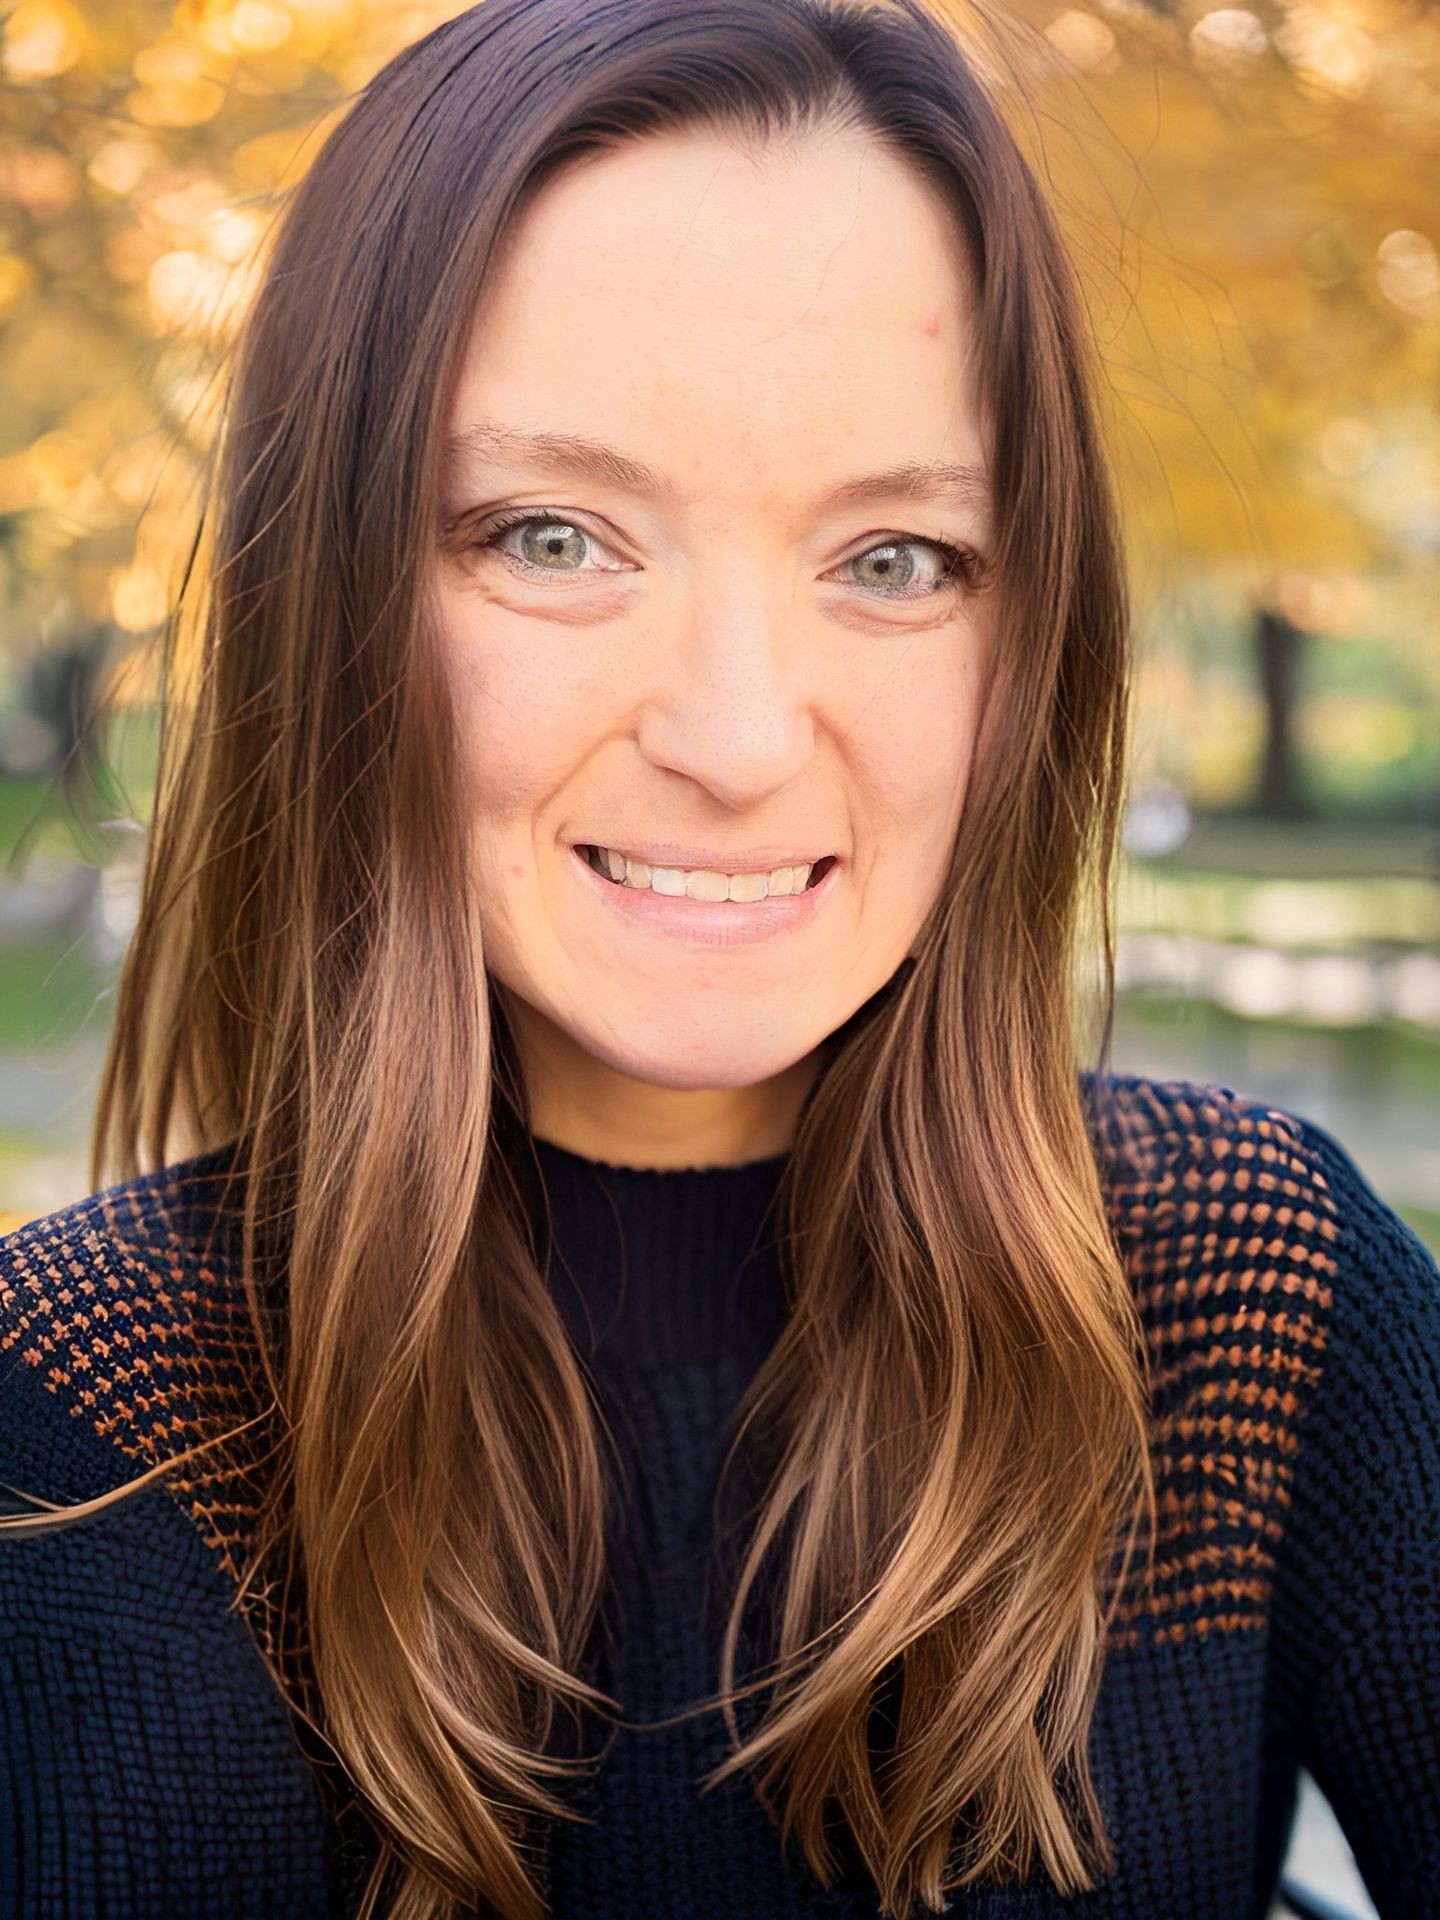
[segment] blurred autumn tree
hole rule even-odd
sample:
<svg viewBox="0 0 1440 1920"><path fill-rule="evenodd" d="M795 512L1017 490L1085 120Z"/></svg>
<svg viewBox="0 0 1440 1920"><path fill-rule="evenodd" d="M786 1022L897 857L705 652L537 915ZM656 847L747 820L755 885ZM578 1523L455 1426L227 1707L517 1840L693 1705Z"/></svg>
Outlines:
<svg viewBox="0 0 1440 1920"><path fill-rule="evenodd" d="M1440 599L1440 146L1440 15L1432 8L1356 0L1262 8L1148 8L1121 0L1097 12L1032 13L1077 76L1043 126L1051 174L1078 215L1072 224L1120 410L1117 425L1141 584L1209 611L1190 658L1158 643L1142 659L1139 703L1195 798L1292 817L1310 810L1301 761L1330 774L1348 761L1357 795L1388 764L1391 795L1440 821L1440 656L1434 614ZM1229 623L1243 644L1235 674L1224 674L1215 635ZM1329 686L1298 702L1314 652L1324 652Z"/></svg>
<svg viewBox="0 0 1440 1920"><path fill-rule="evenodd" d="M1002 13L948 6L1051 193L1079 262L1110 383L1111 426L1129 520L1137 593L1156 643L1142 651L1138 752L1206 803L1298 806L1295 680L1307 636L1356 642L1353 663L1302 716L1305 750L1394 762L1440 790L1440 744L1427 732L1440 701L1434 621L1440 560L1440 128L1440 12L1385 0L1305 0L1251 9L1099 0L1095 11L1018 2ZM185 0L173 7L22 0L3 17L0 157L0 670L44 644L87 660L99 631L129 699L145 699L145 643L163 619L189 546L223 347L252 289L266 230L346 99L394 52L458 8L383 0ZM1228 674L1213 635L1240 636ZM1174 636L1197 625L1206 642L1188 651Z"/></svg>

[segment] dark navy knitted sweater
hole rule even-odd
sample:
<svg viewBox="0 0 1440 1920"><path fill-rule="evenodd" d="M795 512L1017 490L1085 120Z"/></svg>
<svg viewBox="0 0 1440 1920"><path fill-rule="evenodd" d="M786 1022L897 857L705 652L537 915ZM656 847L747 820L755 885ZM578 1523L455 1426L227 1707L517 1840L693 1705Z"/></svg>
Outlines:
<svg viewBox="0 0 1440 1920"><path fill-rule="evenodd" d="M1124 1607L1111 1630L1089 1757L1118 1868L1095 1892L1061 1900L1038 1869L1026 1886L953 1896L950 1909L992 1920L1264 1920L1286 1849L1299 1767L1308 1766L1337 1812L1383 1920L1440 1917L1440 1272L1331 1136L1303 1118L1212 1086L1108 1075L1091 1129L1115 1236L1148 1331L1153 1377L1152 1432L1161 1528L1154 1590ZM0 1537L0 1915L260 1919L347 1913L356 1874L305 1736L264 1667L254 1615L230 1609L253 1495L200 1469L53 1537ZM700 1592L725 1420L779 1329L784 1308L763 1216L785 1157L732 1168L648 1171L608 1167L539 1141L560 1256L549 1268L559 1307L604 1382L628 1486L626 1546L613 1557L617 1664L601 1679L634 1720L658 1719L716 1685L718 1644ZM0 1241L0 1481L62 1503L94 1495L181 1449L209 1418L247 1405L246 1321L225 1257L207 1242L219 1150L84 1199ZM861 1881L823 1891L779 1840L743 1779L701 1797L696 1784L729 1750L717 1714L661 1731L625 1729L591 1780L568 1792L594 1824L555 1823L546 1838L548 1909L561 1920L755 1920L878 1913Z"/></svg>

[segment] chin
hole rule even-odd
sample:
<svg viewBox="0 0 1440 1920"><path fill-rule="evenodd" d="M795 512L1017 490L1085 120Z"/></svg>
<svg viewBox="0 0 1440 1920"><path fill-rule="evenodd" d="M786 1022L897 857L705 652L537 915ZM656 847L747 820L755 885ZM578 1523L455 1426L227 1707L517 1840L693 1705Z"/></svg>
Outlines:
<svg viewBox="0 0 1440 1920"><path fill-rule="evenodd" d="M673 1091L705 1091L738 1090L758 1085L788 1071L813 1051L819 1041L806 1035L787 1045L737 1047L733 1034L717 1034L709 1047L692 1029L683 1032L684 1022L676 1022L669 1045L652 1044L643 1049L616 1046L609 1038L571 1029L572 1039L613 1071L635 1081Z"/></svg>

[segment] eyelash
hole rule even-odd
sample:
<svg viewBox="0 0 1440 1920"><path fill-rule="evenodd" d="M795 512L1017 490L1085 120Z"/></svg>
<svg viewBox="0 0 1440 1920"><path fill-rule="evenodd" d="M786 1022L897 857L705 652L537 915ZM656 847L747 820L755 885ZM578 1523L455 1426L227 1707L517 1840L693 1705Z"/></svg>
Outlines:
<svg viewBox="0 0 1440 1920"><path fill-rule="evenodd" d="M960 585L973 585L980 566L979 556L971 550L937 538L896 533L886 534L842 564L850 564L879 547L890 545L929 546L945 560L945 571L934 585L918 592L873 593L868 597L900 601L924 600L939 592L958 592ZM516 527L531 524L559 524L574 527L592 541L599 539L567 511L538 508L505 514L491 520L470 544L473 550L488 550L500 535ZM500 558L531 577L547 572L513 554L503 553Z"/></svg>

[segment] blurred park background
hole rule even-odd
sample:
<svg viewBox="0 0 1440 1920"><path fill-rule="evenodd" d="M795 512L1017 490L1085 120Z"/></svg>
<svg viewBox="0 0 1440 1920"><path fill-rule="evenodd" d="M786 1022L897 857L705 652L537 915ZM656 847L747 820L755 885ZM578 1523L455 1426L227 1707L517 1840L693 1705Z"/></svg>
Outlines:
<svg viewBox="0 0 1440 1920"><path fill-rule="evenodd" d="M1093 11L1020 2L1000 14L954 14L1054 200L1086 286L1130 536L1138 651L1132 804L1126 828L1116 1065L1216 1081L1300 1110L1338 1133L1391 1204L1440 1249L1440 118L1440 11L1376 0L1304 0L1257 9L1097 0ZM133 908L154 751L156 641L188 556L227 342L251 291L273 219L345 100L390 54L456 9L378 0L183 0L176 6L17 0L0 43L0 883L0 1208L10 1224L84 1191L89 1099ZM100 702L111 717L96 742L87 723Z"/></svg>
<svg viewBox="0 0 1440 1920"><path fill-rule="evenodd" d="M1002 15L954 12L1055 205L1085 283L1130 539L1138 659L1132 802L1126 819L1115 1065L1221 1083L1302 1112L1335 1132L1389 1203L1440 1251L1440 121L1440 9L1375 0L1310 0L1213 9L1200 0L1097 0L1090 9L1018 2ZM9 1227L87 1193L90 1104L133 910L151 794L157 642L189 554L226 345L245 306L276 214L345 101L389 55L457 8L385 0L17 1L0 32L0 1129L0 1226ZM1307 1781L1298 1845L1316 1890L1355 1914L1370 1912L1343 1845Z"/></svg>

